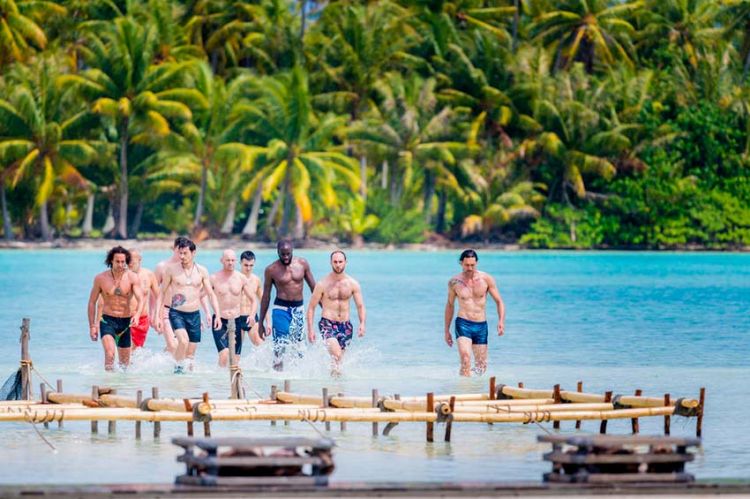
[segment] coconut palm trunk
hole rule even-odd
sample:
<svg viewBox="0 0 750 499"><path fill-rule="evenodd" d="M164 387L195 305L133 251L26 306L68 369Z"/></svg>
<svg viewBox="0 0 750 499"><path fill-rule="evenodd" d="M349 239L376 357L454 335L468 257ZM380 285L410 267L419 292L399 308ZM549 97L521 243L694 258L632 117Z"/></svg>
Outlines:
<svg viewBox="0 0 750 499"><path fill-rule="evenodd" d="M424 197L423 201L424 219L428 229L431 225L432 219L432 202L435 191L435 181L433 173L428 169L425 174L424 187Z"/></svg>
<svg viewBox="0 0 750 499"><path fill-rule="evenodd" d="M117 231L117 236L122 239L127 239L127 223L128 201L128 164L127 147L128 143L127 122L127 118L122 128L120 144L120 164L119 215Z"/></svg>
<svg viewBox="0 0 750 499"><path fill-rule="evenodd" d="M2 207L3 226L4 234L4 238L6 241L10 241L14 240L14 236L12 226L10 215L8 210L5 187L5 178L0 176L0 199Z"/></svg>
<svg viewBox="0 0 750 499"><path fill-rule="evenodd" d="M228 235L232 233L236 211L237 200L234 198L230 200L228 208L227 213L220 229L220 234Z"/></svg>
<svg viewBox="0 0 750 499"><path fill-rule="evenodd" d="M93 217L95 202L95 193L91 192L87 198L86 210L82 227L82 235L85 237L89 237L93 229Z"/></svg>
<svg viewBox="0 0 750 499"><path fill-rule="evenodd" d="M365 155L361 155L359 160L360 166L360 180L361 178L360 194L365 202L367 198L367 163Z"/></svg>
<svg viewBox="0 0 750 499"><path fill-rule="evenodd" d="M208 164L207 166L205 158L201 163L201 181L199 193L193 225L193 231L201 227L201 221L204 209L207 186Z"/></svg>
<svg viewBox="0 0 750 499"><path fill-rule="evenodd" d="M262 181L258 187L254 196L253 201L248 219L242 232L243 237L254 238L257 234L257 229L260 209L262 201Z"/></svg>
<svg viewBox="0 0 750 499"><path fill-rule="evenodd" d="M287 167L283 186L282 195L284 196L282 212L282 217L280 231L280 235L285 238L289 233L289 227L290 221L295 205L293 197L291 193L291 181L292 169L295 159L293 154L289 154L287 161Z"/></svg>
<svg viewBox="0 0 750 499"><path fill-rule="evenodd" d="M49 224L48 205L48 201L46 200L40 204L39 212L40 216L40 227L42 239L45 241L50 241L52 237L51 229Z"/></svg>

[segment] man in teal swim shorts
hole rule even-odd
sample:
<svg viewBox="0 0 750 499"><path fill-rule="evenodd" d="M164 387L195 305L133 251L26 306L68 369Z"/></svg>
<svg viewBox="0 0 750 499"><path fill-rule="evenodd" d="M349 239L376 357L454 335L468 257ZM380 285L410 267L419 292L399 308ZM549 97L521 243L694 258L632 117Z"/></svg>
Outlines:
<svg viewBox="0 0 750 499"><path fill-rule="evenodd" d="M455 332L460 360L460 376L471 376L471 356L473 351L475 366L474 371L478 374L483 374L487 367L487 349L488 327L486 317L486 303L488 293L496 303L499 320L497 328L499 337L504 335L505 308L494 278L488 274L477 270L478 255L474 250L469 249L462 252L459 260L463 271L450 279L448 286L448 298L445 309L445 340L449 347L453 346L453 339L450 333L450 325L453 318L455 301L458 297L459 308L455 323Z"/></svg>

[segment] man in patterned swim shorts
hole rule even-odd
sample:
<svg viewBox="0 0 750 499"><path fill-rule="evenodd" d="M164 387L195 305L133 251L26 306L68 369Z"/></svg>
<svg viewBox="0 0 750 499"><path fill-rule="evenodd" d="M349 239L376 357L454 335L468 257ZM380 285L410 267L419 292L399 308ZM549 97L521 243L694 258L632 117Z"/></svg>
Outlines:
<svg viewBox="0 0 750 499"><path fill-rule="evenodd" d="M345 273L347 260L344 251L336 250L331 255L330 259L332 272L316 284L307 311L307 320L308 338L310 342L315 342L315 335L312 328L316 306L321 303L323 308L319 325L320 334L325 342L333 361L332 370L332 375L339 375L343 353L351 341L353 334L353 327L350 321L350 299L354 299L357 310L359 322L358 336L363 337L365 333L366 310L364 304L360 285L355 279Z"/></svg>

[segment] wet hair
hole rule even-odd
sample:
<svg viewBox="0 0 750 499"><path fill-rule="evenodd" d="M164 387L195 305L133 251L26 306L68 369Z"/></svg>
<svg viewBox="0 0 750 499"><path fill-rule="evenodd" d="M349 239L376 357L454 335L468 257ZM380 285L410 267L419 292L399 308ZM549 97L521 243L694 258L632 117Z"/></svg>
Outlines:
<svg viewBox="0 0 750 499"><path fill-rule="evenodd" d="M114 247L109 250L105 259L105 263L107 267L112 268L113 260L116 254L125 254L126 264L130 265L131 261L131 255L129 251L125 248L119 245Z"/></svg>
<svg viewBox="0 0 750 499"><path fill-rule="evenodd" d="M467 249L462 252L460 256L459 261L462 262L466 258L475 258L477 262L479 259L477 254L475 250L471 249Z"/></svg>
<svg viewBox="0 0 750 499"><path fill-rule="evenodd" d="M256 257L253 251L249 250L248 250L241 252L240 260L248 260L253 261L257 258Z"/></svg>
<svg viewBox="0 0 750 499"><path fill-rule="evenodd" d="M173 248L178 249L176 248L183 247L185 247L180 245L185 243L183 242L189 241L187 242L191 241L186 237L184 236L178 236L174 241Z"/></svg>
<svg viewBox="0 0 750 499"><path fill-rule="evenodd" d="M196 246L194 242L187 238L183 237L176 246L177 249L186 248L187 248L192 252L196 251Z"/></svg>
<svg viewBox="0 0 750 499"><path fill-rule="evenodd" d="M330 258L332 261L333 256L338 253L339 253L344 257L345 261L347 261L347 257L344 251L339 249L335 250L330 254Z"/></svg>
<svg viewBox="0 0 750 499"><path fill-rule="evenodd" d="M283 239L277 242L277 251L281 250L282 247L286 247L287 246L292 249L294 249L292 241L288 239Z"/></svg>

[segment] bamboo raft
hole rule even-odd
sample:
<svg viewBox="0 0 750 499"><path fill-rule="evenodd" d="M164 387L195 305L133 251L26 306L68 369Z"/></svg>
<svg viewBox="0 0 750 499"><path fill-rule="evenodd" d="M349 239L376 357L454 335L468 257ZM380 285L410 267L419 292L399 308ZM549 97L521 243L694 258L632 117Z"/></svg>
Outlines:
<svg viewBox="0 0 750 499"><path fill-rule="evenodd" d="M386 424L382 434L388 435L398 423L425 423L427 441L434 441L434 423L445 423L445 441L450 441L453 423L551 423L558 430L562 421L575 421L575 429L580 429L582 421L600 421L600 433L606 433L608 420L631 419L632 434L639 434L639 417L664 417L664 435L670 435L671 417L696 417L696 436L701 437L705 397L705 389L701 387L698 399L643 396L640 389L633 395L616 394L609 390L602 394L583 392L583 383L578 381L576 391L562 390L559 384L550 389L533 389L496 383L496 377L490 377L489 388L486 393L426 394L422 396L380 396L376 389L368 396L329 395L327 388L323 388L320 395L292 393L290 382L285 380L283 391L272 385L269 398L245 399L241 384L241 372L234 357L230 355L230 399L212 399L207 392L200 398L160 398L158 387L152 388L151 397L145 399L141 390L131 397L123 396L112 389L93 386L90 394L63 393L62 380L58 380L54 388L44 382L40 385L40 400L31 400L31 360L28 353L29 325L28 318L23 320L21 342L22 346L21 375L24 401L0 401L0 422L53 423L62 426L65 421L90 421L92 433L98 433L98 421L109 421L109 433L115 433L116 421L134 421L136 439L141 438L141 422L154 422L154 438L159 437L162 422L182 422L187 424L187 436L193 436L195 423L203 423L205 436L210 436L210 423L224 421L269 421L274 426L277 421L324 422L328 431L332 422L340 422L342 431L349 422L371 423L373 435L379 435L378 423Z"/></svg>

